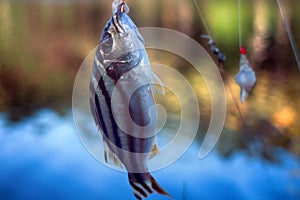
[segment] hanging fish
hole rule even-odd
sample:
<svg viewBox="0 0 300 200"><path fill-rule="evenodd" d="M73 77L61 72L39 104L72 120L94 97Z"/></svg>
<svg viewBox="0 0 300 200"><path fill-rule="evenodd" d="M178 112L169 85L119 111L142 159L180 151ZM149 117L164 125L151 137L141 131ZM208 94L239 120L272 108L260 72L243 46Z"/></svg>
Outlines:
<svg viewBox="0 0 300 200"><path fill-rule="evenodd" d="M245 48L241 47L240 52L241 52L240 63L240 68L239 72L236 76L235 78L235 82L239 85L241 89L240 94L240 99L243 104L245 100L249 93L252 89L254 86L256 82L256 78L255 73L252 69L249 64L249 62L246 56L246 52L247 53Z"/></svg>
<svg viewBox="0 0 300 200"><path fill-rule="evenodd" d="M146 162L158 152L155 135L154 136L157 122L157 109L155 105L153 82L154 77L151 68L150 63L144 45L144 41L142 36L133 22L127 14L130 11L128 5L124 1L116 0L112 4L113 15L106 25L102 34L101 40L96 52L90 83L90 107L94 120L102 135L104 144L104 158L107 163L112 163L116 165L124 167L128 172L128 178L134 194L137 199L143 199L155 192L168 196L170 196L155 180L149 172ZM119 98L113 99L115 92ZM130 115L125 115L127 110ZM135 124L130 123L131 119ZM130 93L133 88L134 92ZM140 127L148 127L144 129Z"/></svg>

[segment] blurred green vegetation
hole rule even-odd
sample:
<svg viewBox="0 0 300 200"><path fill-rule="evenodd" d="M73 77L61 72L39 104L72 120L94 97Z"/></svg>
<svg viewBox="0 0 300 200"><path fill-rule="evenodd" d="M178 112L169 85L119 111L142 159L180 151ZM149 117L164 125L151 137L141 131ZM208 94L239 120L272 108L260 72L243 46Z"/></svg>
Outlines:
<svg viewBox="0 0 300 200"><path fill-rule="evenodd" d="M104 25L111 15L111 1L80 1L63 3L21 2L16 1L0 0L0 112L4 113L12 121L19 121L42 108L51 108L62 114L66 113L71 107L72 88L76 73L85 57L97 44ZM245 123L238 114L229 89L228 90L228 112L224 132L219 147L221 153L228 155L234 153L236 149L250 150L251 141L261 144L261 153L265 158L272 159L273 148L280 147L287 149L300 156L300 132L299 109L300 101L299 72L275 1L267 0L244 1L242 6L243 38L243 43L249 51L249 57L257 75L257 85L248 101L243 105L239 104ZM200 35L207 33L192 1L157 0L147 1L137 1L127 0L131 10L130 15L139 27L158 26L177 30L191 36L206 48L210 52L206 40L201 40ZM238 70L239 56L238 45L237 1L205 0L198 0L201 10L212 35L219 47L228 57L225 68L226 76L229 81L227 88L231 87L235 96L235 101L238 101L238 88L234 83L234 76ZM149 51L150 58L154 61L173 66L191 80L200 102L202 122L199 132L204 134L210 118L210 96L201 77L196 77L188 63L175 57ZM300 2L291 0L283 2L288 11L292 29L298 47L300 47L300 15L296 9L300 7ZM175 119L179 112L177 106L172 106L175 98L170 94L168 98L159 98L162 104L166 105L173 117L168 123L170 127L177 127ZM199 140L204 137L200 133Z"/></svg>

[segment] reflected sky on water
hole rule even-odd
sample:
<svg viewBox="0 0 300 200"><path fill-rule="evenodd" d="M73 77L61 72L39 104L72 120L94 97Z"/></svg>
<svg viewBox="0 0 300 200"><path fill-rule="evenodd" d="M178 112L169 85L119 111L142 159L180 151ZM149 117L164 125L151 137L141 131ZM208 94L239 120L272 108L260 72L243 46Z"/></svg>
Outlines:
<svg viewBox="0 0 300 200"><path fill-rule="evenodd" d="M85 149L78 138L71 114L63 117L50 110L42 110L33 116L13 125L7 124L4 115L0 115L0 143L1 147L0 156L0 199L121 199L133 199L126 174L109 168L96 161ZM282 149L277 152L280 158L281 163L272 163L238 152L226 159L214 151L203 160L198 159L198 146L194 143L180 159L170 166L152 173L158 182L176 199L180 200L189 199L290 199L296 199L300 197L300 165L296 158ZM154 195L147 199L168 199L159 195Z"/></svg>

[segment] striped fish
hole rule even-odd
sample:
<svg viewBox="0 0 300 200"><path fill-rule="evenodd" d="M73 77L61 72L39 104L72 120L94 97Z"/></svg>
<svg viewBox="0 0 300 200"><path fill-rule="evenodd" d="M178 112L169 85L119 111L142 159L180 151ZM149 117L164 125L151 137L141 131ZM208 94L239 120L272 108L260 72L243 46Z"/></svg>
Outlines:
<svg viewBox="0 0 300 200"><path fill-rule="evenodd" d="M125 167L128 172L128 178L134 194L137 199L143 199L155 192L169 196L169 195L155 180L149 172L147 165L148 159L156 154L158 150L156 143L156 139L154 135L157 121L157 112L152 88L153 78L149 60L144 45L143 38L134 24L127 14L129 10L128 6L124 2L120 2L117 7L113 10L114 14L105 26L95 57L90 84L90 107L94 120L102 135L105 149L104 156L106 162Z"/></svg>

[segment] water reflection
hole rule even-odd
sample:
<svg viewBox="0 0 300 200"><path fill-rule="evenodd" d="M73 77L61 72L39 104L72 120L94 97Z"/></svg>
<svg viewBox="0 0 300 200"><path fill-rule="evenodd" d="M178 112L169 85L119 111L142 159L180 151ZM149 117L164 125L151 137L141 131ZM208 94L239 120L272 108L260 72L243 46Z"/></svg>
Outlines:
<svg viewBox="0 0 300 200"><path fill-rule="evenodd" d="M1 150L0 155L1 168L0 173L1 180L0 185L0 199L7 199L132 199L131 191L127 182L127 177L124 173L105 167L90 156L81 144L75 130L72 119L71 113L64 117L59 116L50 110L44 110L37 113L32 117L14 126L4 126L6 118L1 117L0 124L0 132L5 134L0 135ZM224 159L214 152L202 161L197 158L199 145L194 144L180 159L170 166L153 174L175 199L222 199L226 198L235 199L295 199L300 196L299 161L286 151L276 151L282 163L275 165L257 158L251 158L243 153L236 153L229 159ZM167 199L155 194L149 199ZM113 188L117 188L117 192L112 192ZM35 134L43 131L43 135Z"/></svg>

